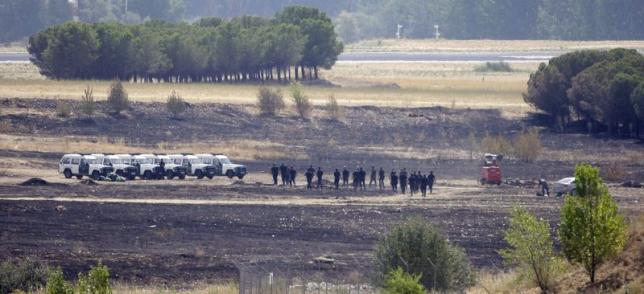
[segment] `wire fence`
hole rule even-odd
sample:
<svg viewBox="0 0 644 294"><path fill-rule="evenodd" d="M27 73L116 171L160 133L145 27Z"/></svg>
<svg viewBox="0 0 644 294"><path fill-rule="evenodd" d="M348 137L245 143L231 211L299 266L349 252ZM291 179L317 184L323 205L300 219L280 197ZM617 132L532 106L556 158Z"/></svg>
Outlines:
<svg viewBox="0 0 644 294"><path fill-rule="evenodd" d="M309 277L304 273L289 269L266 268L260 265L252 265L238 266L240 271L239 290L239 294L373 294L378 293L375 288L367 283L354 281L349 282L339 279L317 278Z"/></svg>

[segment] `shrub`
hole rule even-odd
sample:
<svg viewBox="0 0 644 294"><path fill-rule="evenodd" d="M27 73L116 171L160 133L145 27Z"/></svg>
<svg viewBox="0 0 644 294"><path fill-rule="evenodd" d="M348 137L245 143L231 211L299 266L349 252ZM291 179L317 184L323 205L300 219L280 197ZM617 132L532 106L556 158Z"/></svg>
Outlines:
<svg viewBox="0 0 644 294"><path fill-rule="evenodd" d="M577 167L575 173L576 196L566 197L565 202L561 210L561 220L559 235L564 255L570 260L583 266L590 278L591 283L595 283L595 276L598 266L606 260L618 254L624 246L626 238L626 227L623 216L618 212L618 207L612 198L599 175L599 170L589 165L582 164Z"/></svg>
<svg viewBox="0 0 644 294"><path fill-rule="evenodd" d="M265 87L260 87L258 95L258 106L262 114L267 115L276 115L284 109L285 105L282 94L280 90L275 90Z"/></svg>
<svg viewBox="0 0 644 294"><path fill-rule="evenodd" d="M47 278L47 282L45 292L48 294L74 294L73 287L69 283L64 280L64 277L61 269L57 267L57 269L50 271Z"/></svg>
<svg viewBox="0 0 644 294"><path fill-rule="evenodd" d="M128 109L129 107L129 102L128 95L124 88L122 84L119 80L114 80L110 86L107 99L108 104L114 113L118 114Z"/></svg>
<svg viewBox="0 0 644 294"><path fill-rule="evenodd" d="M10 293L18 290L26 292L32 292L40 288L46 283L47 267L39 262L26 258L28 259L6 260L0 264L0 293Z"/></svg>
<svg viewBox="0 0 644 294"><path fill-rule="evenodd" d="M328 100L326 105L326 109L329 117L330 118L337 121L341 119L344 114L343 112L343 108L339 105L336 98L332 95L328 98Z"/></svg>
<svg viewBox="0 0 644 294"><path fill-rule="evenodd" d="M168 112L170 112L175 118L177 117L187 109L186 103L184 101L181 96L180 96L173 90L171 95L167 98L167 104L166 104Z"/></svg>
<svg viewBox="0 0 644 294"><path fill-rule="evenodd" d="M99 264L91 268L87 274L79 273L77 283L77 292L80 294L112 294L111 288L109 282L109 271L107 267L103 265L99 262Z"/></svg>
<svg viewBox="0 0 644 294"><path fill-rule="evenodd" d="M510 64L506 62L502 61L497 61L499 62L487 62L483 65L479 66L475 68L475 71L480 72L513 72L513 70Z"/></svg>
<svg viewBox="0 0 644 294"><path fill-rule="evenodd" d="M386 280L383 294L424 294L426 293L425 289L422 284L420 284L421 275L412 275L405 272L402 268L398 268L388 274Z"/></svg>
<svg viewBox="0 0 644 294"><path fill-rule="evenodd" d="M93 89L89 86L87 86L84 90L83 95L81 98L80 108L82 113L88 117L92 117L95 111L96 105L93 95Z"/></svg>
<svg viewBox="0 0 644 294"><path fill-rule="evenodd" d="M501 135L493 136L486 134L482 139L480 145L481 151L487 153L491 153L503 155L512 154L512 144L506 139Z"/></svg>
<svg viewBox="0 0 644 294"><path fill-rule="evenodd" d="M301 84L296 82L291 85L290 88L291 99L295 105L296 110L300 117L305 118L309 118L311 113L313 109L313 106L309 98L304 95Z"/></svg>
<svg viewBox="0 0 644 294"><path fill-rule="evenodd" d="M462 290L474 284L474 275L470 263L462 249L449 243L441 233L421 218L413 218L393 228L378 244L375 253L375 265L377 269L379 283L385 280L387 274L401 267L411 274L421 275L420 281L428 289L441 291L452 290Z"/></svg>
<svg viewBox="0 0 644 294"><path fill-rule="evenodd" d="M539 132L536 128L532 128L527 132L525 132L516 137L514 141L514 145L511 149L514 151L514 155L519 159L526 162L534 162L539 156L543 149L542 143L540 137Z"/></svg>
<svg viewBox="0 0 644 294"><path fill-rule="evenodd" d="M56 105L56 115L63 118L67 118L71 115L72 109L71 111L71 106L66 102L61 100L57 100Z"/></svg>
<svg viewBox="0 0 644 294"><path fill-rule="evenodd" d="M518 265L520 274L524 277L528 278L538 286L545 293L552 289L555 277L560 273L561 265L561 260L555 256L553 249L553 243L550 233L550 227L547 221L538 219L523 208L515 208L512 213L510 222L510 226L505 232L504 238L511 248L509 249L501 250L501 254L507 263L511 264Z"/></svg>

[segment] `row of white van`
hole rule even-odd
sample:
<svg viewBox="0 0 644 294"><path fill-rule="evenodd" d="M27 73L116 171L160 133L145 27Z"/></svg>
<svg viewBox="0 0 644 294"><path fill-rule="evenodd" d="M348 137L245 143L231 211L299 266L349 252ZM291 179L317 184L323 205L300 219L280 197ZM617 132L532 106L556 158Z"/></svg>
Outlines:
<svg viewBox="0 0 644 294"><path fill-rule="evenodd" d="M103 154L91 154L87 155L75 154L65 154L60 161L58 171L67 178L77 177L79 179L86 176L96 179L107 176L113 173L129 180L133 180L137 177L144 179L172 179L176 178L183 179L187 176L193 176L199 179L206 177L210 179L216 176L226 176L230 178L237 177L241 179L248 173L247 168L243 165L232 163L227 156L219 154L201 154L189 155L179 154L165 155L143 154L136 155L124 154L107 155Z"/></svg>

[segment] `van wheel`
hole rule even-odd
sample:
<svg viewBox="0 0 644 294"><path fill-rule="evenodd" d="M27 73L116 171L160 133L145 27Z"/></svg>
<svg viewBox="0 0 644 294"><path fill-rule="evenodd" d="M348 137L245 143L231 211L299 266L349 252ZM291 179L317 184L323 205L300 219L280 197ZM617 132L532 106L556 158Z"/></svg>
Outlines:
<svg viewBox="0 0 644 294"><path fill-rule="evenodd" d="M124 174L122 170L117 170L115 174L121 177L124 177Z"/></svg>
<svg viewBox="0 0 644 294"><path fill-rule="evenodd" d="M238 178L240 180L242 180L243 179L245 175L239 175Z"/></svg>
<svg viewBox="0 0 644 294"><path fill-rule="evenodd" d="M150 180L152 179L152 175L150 171L145 171L143 177L146 180Z"/></svg>
<svg viewBox="0 0 644 294"><path fill-rule="evenodd" d="M232 170L228 170L226 173L226 176L231 179L234 177L234 174Z"/></svg>
<svg viewBox="0 0 644 294"><path fill-rule="evenodd" d="M201 170L197 170L195 173L196 177L199 179L203 179L204 175L202 171Z"/></svg>
<svg viewBox="0 0 644 294"><path fill-rule="evenodd" d="M172 179L174 178L174 174L172 170L168 170L166 173L166 175L167 179L173 180Z"/></svg>
<svg viewBox="0 0 644 294"><path fill-rule="evenodd" d="M486 182L485 179L480 179L480 183L481 185L485 185Z"/></svg>
<svg viewBox="0 0 644 294"><path fill-rule="evenodd" d="M72 176L72 174L70 170L68 169L67 168L64 172L64 174L65 178L70 179Z"/></svg>
<svg viewBox="0 0 644 294"><path fill-rule="evenodd" d="M100 174L99 172L95 170L95 171L92 172L92 178L95 180L99 180L100 178Z"/></svg>
<svg viewBox="0 0 644 294"><path fill-rule="evenodd" d="M209 174L210 175L205 176L209 179L212 180L214 176Z"/></svg>
<svg viewBox="0 0 644 294"><path fill-rule="evenodd" d="M180 180L184 180L186 176L185 175L181 175L178 177Z"/></svg>
<svg viewBox="0 0 644 294"><path fill-rule="evenodd" d="M136 179L136 176L135 175L131 175L127 177L128 178L126 179L131 181Z"/></svg>
<svg viewBox="0 0 644 294"><path fill-rule="evenodd" d="M83 177L83 175L78 175L75 177L79 180L81 180Z"/></svg>

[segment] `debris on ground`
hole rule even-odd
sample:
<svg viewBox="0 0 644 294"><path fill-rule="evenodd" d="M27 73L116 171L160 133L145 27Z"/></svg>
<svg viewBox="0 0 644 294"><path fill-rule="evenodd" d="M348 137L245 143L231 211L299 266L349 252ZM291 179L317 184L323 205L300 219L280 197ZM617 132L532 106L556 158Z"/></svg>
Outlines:
<svg viewBox="0 0 644 294"><path fill-rule="evenodd" d="M59 205L55 207L55 210L58 212L64 212L66 209L66 207L62 205Z"/></svg>
<svg viewBox="0 0 644 294"><path fill-rule="evenodd" d="M321 257L314 258L313 261L314 263L319 264L327 264L332 265L335 263L335 259L332 258L328 256L319 256Z"/></svg>
<svg viewBox="0 0 644 294"><path fill-rule="evenodd" d="M631 188L642 188L643 186L643 184L639 182L634 181L630 180L632 181L627 181L621 184L623 185L620 186L624 187Z"/></svg>
<svg viewBox="0 0 644 294"><path fill-rule="evenodd" d="M91 186L95 185L98 185L98 183L97 183L91 179L84 179L86 180L82 180L78 183L85 185L89 185Z"/></svg>
<svg viewBox="0 0 644 294"><path fill-rule="evenodd" d="M46 186L50 184L46 181L40 178L32 178L20 184L22 186Z"/></svg>

